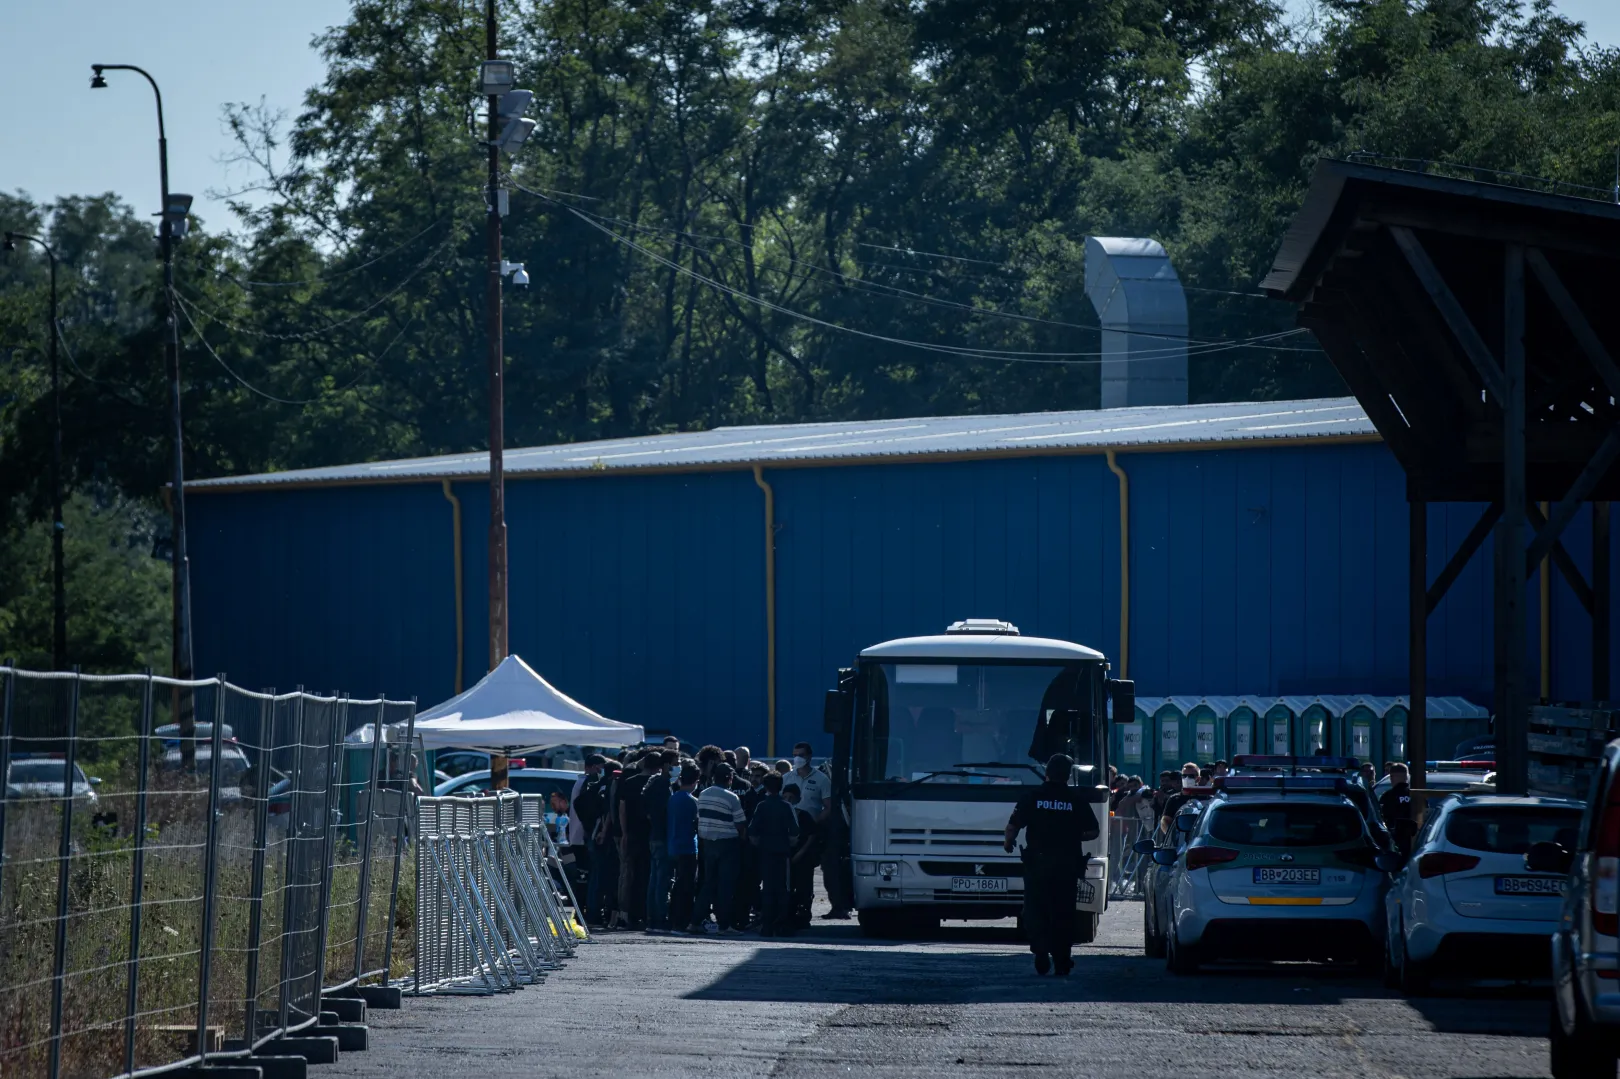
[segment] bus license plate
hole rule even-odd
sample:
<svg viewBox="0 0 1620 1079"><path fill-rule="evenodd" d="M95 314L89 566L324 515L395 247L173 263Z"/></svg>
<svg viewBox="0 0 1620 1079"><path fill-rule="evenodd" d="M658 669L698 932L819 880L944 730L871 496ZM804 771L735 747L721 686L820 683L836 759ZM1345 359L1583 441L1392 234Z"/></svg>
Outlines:
<svg viewBox="0 0 1620 1079"><path fill-rule="evenodd" d="M1270 867L1256 867L1253 871L1253 881L1257 884L1320 884L1320 870L1316 868Z"/></svg>
<svg viewBox="0 0 1620 1079"><path fill-rule="evenodd" d="M1009 888L1009 879L1005 877L966 877L958 876L952 878L951 890L955 892L970 893L997 892L1007 892Z"/></svg>
<svg viewBox="0 0 1620 1079"><path fill-rule="evenodd" d="M1500 895L1530 895L1559 896L1563 894L1565 882L1563 878L1543 877L1497 877L1495 881L1495 892Z"/></svg>

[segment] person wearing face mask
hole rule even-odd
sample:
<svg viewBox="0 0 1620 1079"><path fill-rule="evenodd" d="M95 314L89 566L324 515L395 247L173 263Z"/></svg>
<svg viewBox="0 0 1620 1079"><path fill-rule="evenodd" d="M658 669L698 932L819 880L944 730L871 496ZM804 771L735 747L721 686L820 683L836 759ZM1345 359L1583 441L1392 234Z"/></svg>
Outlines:
<svg viewBox="0 0 1620 1079"><path fill-rule="evenodd" d="M832 820L835 807L832 797L831 780L826 773L812 767L811 760L813 749L810 743L801 741L793 747L792 770L783 777L784 791L795 786L799 791L797 807L815 849L801 856L822 865L823 883L833 907L825 917L835 919L847 919L850 913L840 901L843 893L838 876L839 859L836 826L842 822Z"/></svg>

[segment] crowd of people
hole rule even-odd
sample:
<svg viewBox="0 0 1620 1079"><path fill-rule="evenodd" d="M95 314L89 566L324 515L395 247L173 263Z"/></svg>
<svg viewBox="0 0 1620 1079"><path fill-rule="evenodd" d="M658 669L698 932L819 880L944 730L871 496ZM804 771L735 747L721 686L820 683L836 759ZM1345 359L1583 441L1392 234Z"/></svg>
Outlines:
<svg viewBox="0 0 1620 1079"><path fill-rule="evenodd" d="M566 803L569 845L589 870L583 915L590 929L679 934L756 932L764 936L792 935L810 925L815 871L819 865L833 909L822 918L850 918L840 867L841 831L847 824L835 810L829 774L813 765L810 743L795 744L792 760L756 761L747 747L703 746L693 758L682 753L680 741L671 735L661 746L638 747L615 756L590 755Z"/></svg>
<svg viewBox="0 0 1620 1079"><path fill-rule="evenodd" d="M1229 762L1217 760L1205 767L1188 761L1178 771L1166 770L1159 772L1157 788L1147 785L1141 776L1120 774L1110 765L1110 809L1116 819L1135 820L1143 830L1168 835L1177 814L1196 789L1209 787L1213 780L1230 774ZM1409 851L1416 829L1416 815L1410 788L1410 776L1407 764L1391 761L1384 764L1384 774L1390 781L1390 787L1377 798L1377 814L1371 812L1371 795L1378 780L1378 769L1369 761L1358 766L1359 788L1353 787L1348 793L1378 829L1386 831L1394 848L1403 852Z"/></svg>

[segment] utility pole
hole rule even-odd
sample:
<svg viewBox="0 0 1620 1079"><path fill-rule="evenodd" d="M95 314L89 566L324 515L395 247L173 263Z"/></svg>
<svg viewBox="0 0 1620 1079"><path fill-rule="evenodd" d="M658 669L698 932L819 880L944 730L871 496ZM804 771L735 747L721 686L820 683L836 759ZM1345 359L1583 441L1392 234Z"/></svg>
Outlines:
<svg viewBox="0 0 1620 1079"><path fill-rule="evenodd" d="M486 257L489 393L489 467L490 501L488 601L489 611L489 667L493 671L509 653L508 610L507 541L504 513L504 371L502 311L503 269L500 176L500 94L488 95L487 253ZM498 60L496 0L486 0L486 60ZM507 756L497 755L491 758L491 785L498 789L508 786Z"/></svg>
<svg viewBox="0 0 1620 1079"><path fill-rule="evenodd" d="M52 555L53 559L53 608L52 669L58 671L67 670L63 497L62 428L57 330L58 318L58 288L57 259L53 249L42 239L29 235L5 232L3 250L12 251L17 240L34 243L44 251L49 261L50 285L48 319L49 357L53 435L50 473L53 505Z"/></svg>

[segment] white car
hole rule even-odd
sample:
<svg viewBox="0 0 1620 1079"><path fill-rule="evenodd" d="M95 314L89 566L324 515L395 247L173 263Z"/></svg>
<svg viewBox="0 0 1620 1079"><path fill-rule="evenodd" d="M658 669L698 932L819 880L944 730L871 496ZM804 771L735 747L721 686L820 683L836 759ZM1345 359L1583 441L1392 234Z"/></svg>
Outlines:
<svg viewBox="0 0 1620 1079"><path fill-rule="evenodd" d="M65 759L44 757L25 757L11 759L6 772L4 794L6 799L62 798L64 794L64 782L66 763ZM81 768L75 763L72 793L76 801L93 809L99 804L93 788L101 783L100 777L87 777Z"/></svg>
<svg viewBox="0 0 1620 1079"><path fill-rule="evenodd" d="M1425 993L1433 976L1449 976L1515 980L1549 975L1550 939L1558 923L1565 883L1564 876L1527 871L1524 857L1534 843L1549 842L1574 850L1584 805L1569 799L1482 794L1451 795L1430 811L1406 865L1395 878L1386 900L1386 980L1412 995Z"/></svg>
<svg viewBox="0 0 1620 1079"><path fill-rule="evenodd" d="M1342 793L1344 778L1232 778L1199 818L1168 882L1173 890L1165 933L1167 969L1185 975L1211 960L1291 960L1350 961L1376 969L1382 949L1383 899L1395 857L1379 849L1359 808Z"/></svg>

